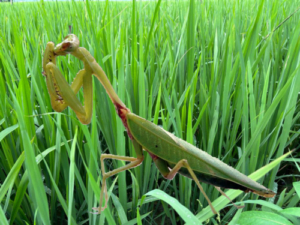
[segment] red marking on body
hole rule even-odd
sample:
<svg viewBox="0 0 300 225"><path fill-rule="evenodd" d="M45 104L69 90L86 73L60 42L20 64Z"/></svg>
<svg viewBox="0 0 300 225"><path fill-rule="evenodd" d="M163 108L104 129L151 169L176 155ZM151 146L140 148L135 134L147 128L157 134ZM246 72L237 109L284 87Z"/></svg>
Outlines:
<svg viewBox="0 0 300 225"><path fill-rule="evenodd" d="M158 159L159 157L149 152L148 153L151 157L153 160L154 161Z"/></svg>
<svg viewBox="0 0 300 225"><path fill-rule="evenodd" d="M119 117L120 117L126 130L128 135L131 140L135 140L134 139L129 129L126 116L130 111L130 110L123 106L122 106L119 104L115 102L114 103L115 107Z"/></svg>

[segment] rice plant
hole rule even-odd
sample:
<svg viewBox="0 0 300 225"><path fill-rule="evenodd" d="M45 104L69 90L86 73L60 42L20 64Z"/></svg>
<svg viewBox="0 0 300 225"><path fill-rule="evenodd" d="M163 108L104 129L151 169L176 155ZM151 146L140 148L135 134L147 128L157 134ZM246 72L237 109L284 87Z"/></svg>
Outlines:
<svg viewBox="0 0 300 225"><path fill-rule="evenodd" d="M299 217L300 184L299 179L299 108L300 74L299 70L300 26L299 1L271 0L254 0L234 1L219 0L197 1L134 1L127 2L70 1L66 2L0 3L0 198L0 224L190 224L197 223L244 224L252 219L256 222L258 217L271 225L270 218L285 224L297 224ZM47 42L60 43L69 32L79 36L80 45L89 50L106 73L119 96L134 113L160 126L235 168L277 193L274 199L263 199L251 194L243 194L236 190L226 190L227 195L238 204L245 204L244 208L238 210L211 185L202 184L206 193L220 213L217 217L211 211L205 199L192 180L178 175L172 181L163 179L147 153L142 165L108 180L110 198L107 209L100 215L91 215L91 209L99 204L101 172L99 158L102 153L131 156L135 154L121 121L116 114L114 107L98 80L94 79L94 109L91 125L81 125L71 108L59 113L53 112L42 71L42 57ZM58 58L57 64L70 84L83 65L71 56ZM117 168L125 164L109 159L106 163L106 170ZM284 159L291 149L297 149ZM83 100L82 90L77 96Z"/></svg>

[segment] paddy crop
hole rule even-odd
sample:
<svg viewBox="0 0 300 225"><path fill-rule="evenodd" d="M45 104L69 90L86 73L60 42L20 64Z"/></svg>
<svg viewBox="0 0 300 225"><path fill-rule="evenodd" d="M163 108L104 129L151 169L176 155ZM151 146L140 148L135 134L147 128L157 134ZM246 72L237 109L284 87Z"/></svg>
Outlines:
<svg viewBox="0 0 300 225"><path fill-rule="evenodd" d="M196 218L199 224L208 220L212 225L219 219L221 224L240 223L250 218L263 217L267 221L274 219L285 224L296 223L299 212L299 150L272 168L267 165L299 145L299 105L300 75L299 68L300 28L298 6L300 1L264 0L228 1L224 0L190 1L93 2L48 2L0 4L0 198L0 221L4 224L69 224L175 224L192 223ZM277 193L275 199L261 199L254 195L232 190L225 192L235 201L245 205L244 209L236 210L213 186L203 184L203 188L220 213L219 218L213 215L205 199L192 180L179 175L170 181L162 177L148 155L142 165L108 180L110 195L108 207L100 216L90 214L91 208L98 205L101 175L99 158L102 152L135 157L133 148L111 102L99 82L94 79L94 110L91 124L83 125L79 123L73 111L68 109L60 113L53 112L42 71L42 57L47 42L60 43L69 32L79 36L80 45L89 50L106 73L118 94L132 112L151 121L244 173ZM83 66L79 60L68 56L59 58L57 64L69 83ZM122 162L107 160L106 171L122 166ZM77 96L82 100L83 96L82 90Z"/></svg>

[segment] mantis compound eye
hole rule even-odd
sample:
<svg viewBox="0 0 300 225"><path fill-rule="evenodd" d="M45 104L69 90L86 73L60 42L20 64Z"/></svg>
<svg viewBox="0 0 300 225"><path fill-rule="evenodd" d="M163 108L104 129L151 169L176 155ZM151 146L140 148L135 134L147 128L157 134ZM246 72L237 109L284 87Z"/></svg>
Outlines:
<svg viewBox="0 0 300 225"><path fill-rule="evenodd" d="M72 34L70 34L65 37L63 42L57 45L56 46L54 49L54 53L57 55L65 55L70 53L76 50L79 46L79 40L76 35Z"/></svg>

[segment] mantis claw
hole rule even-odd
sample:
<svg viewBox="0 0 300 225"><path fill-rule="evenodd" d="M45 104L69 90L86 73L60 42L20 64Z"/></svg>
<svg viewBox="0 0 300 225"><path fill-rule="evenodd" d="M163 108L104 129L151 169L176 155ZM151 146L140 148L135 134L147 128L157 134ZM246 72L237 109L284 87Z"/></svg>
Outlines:
<svg viewBox="0 0 300 225"><path fill-rule="evenodd" d="M106 207L93 207L92 210L96 211L94 212L89 212L92 214L102 214L100 213L106 209Z"/></svg>
<svg viewBox="0 0 300 225"><path fill-rule="evenodd" d="M92 75L94 74L99 79L104 80L105 84L110 85L107 92L116 99L115 102L124 105L117 96L106 77L106 75L87 50L79 46L79 40L74 34L70 34L65 37L63 42L56 45L52 42L48 42L44 53L43 64L43 70L42 74L46 77L47 86L50 97L52 107L55 111L60 112L67 108L68 106L72 108L80 122L83 124L89 124L92 118L93 92L93 88ZM66 55L71 54L83 62L84 66L84 69L80 70L76 76L76 77L71 85L66 81L64 76L61 73L56 65L56 57ZM81 87L83 87L84 102L79 101L76 95Z"/></svg>

